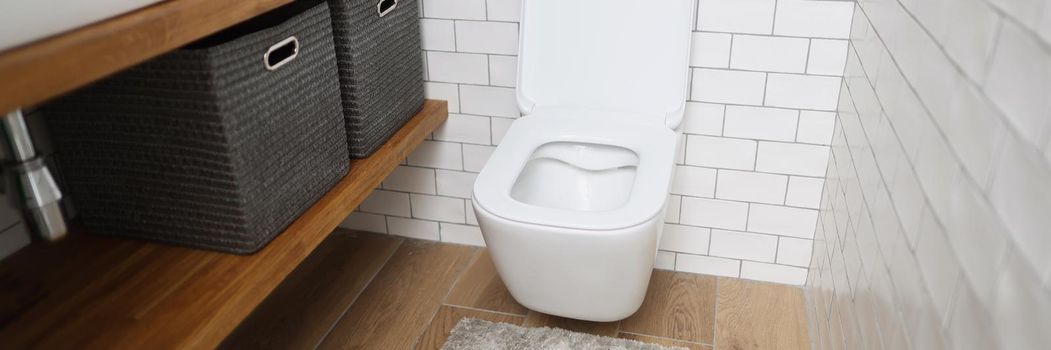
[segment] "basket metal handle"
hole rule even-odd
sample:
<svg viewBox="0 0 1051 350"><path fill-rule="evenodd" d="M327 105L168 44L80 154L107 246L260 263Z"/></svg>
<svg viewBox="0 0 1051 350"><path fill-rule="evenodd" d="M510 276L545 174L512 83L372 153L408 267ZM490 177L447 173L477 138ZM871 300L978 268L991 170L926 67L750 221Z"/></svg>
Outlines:
<svg viewBox="0 0 1051 350"><path fill-rule="evenodd" d="M273 71L290 62L298 56L299 50L299 44L298 40L295 36L291 36L269 47L263 56L264 67L265 66L267 70Z"/></svg>
<svg viewBox="0 0 1051 350"><path fill-rule="evenodd" d="M377 4L377 12L379 17L383 17L394 10L398 4L398 0L379 0Z"/></svg>

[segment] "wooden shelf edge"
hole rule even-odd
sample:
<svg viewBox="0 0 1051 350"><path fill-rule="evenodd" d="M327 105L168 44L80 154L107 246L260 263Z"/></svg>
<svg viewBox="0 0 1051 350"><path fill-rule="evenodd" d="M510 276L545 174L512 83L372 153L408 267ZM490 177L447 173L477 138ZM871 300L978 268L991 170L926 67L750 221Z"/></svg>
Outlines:
<svg viewBox="0 0 1051 350"><path fill-rule="evenodd" d="M0 116L18 107L30 107L124 69L291 2L293 0L169 0L34 42L0 52L0 105Z"/></svg>
<svg viewBox="0 0 1051 350"><path fill-rule="evenodd" d="M301 262L314 250L422 140L448 118L446 101L427 100L420 111L371 157L352 161L350 173L268 245L253 255L243 256L75 233L62 242L29 246L0 263L0 344L14 348L214 348Z"/></svg>

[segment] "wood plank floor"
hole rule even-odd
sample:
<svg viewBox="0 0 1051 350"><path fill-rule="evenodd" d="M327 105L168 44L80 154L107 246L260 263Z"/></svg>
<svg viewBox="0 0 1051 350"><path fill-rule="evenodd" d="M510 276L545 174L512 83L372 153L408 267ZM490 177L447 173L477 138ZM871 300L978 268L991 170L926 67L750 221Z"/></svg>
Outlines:
<svg viewBox="0 0 1051 350"><path fill-rule="evenodd" d="M465 246L407 239L392 236L337 230L222 344L225 349L440 349L454 326L461 318L470 317L531 327L545 326L689 349L805 349L809 347L802 294L800 288L741 280L658 270L654 272L645 302L636 314L620 322L600 323L567 319L531 311L516 302L503 285L485 249Z"/></svg>
<svg viewBox="0 0 1051 350"><path fill-rule="evenodd" d="M756 283L734 279L721 279L717 296L716 335L717 349L738 350L763 349L800 349L809 347L803 296L800 289L788 286Z"/></svg>
<svg viewBox="0 0 1051 350"><path fill-rule="evenodd" d="M384 265L401 243L402 239L390 236L353 232L342 232L330 236L252 313L222 345L228 349L255 349L259 348L308 349L315 347L318 341L324 337Z"/></svg>

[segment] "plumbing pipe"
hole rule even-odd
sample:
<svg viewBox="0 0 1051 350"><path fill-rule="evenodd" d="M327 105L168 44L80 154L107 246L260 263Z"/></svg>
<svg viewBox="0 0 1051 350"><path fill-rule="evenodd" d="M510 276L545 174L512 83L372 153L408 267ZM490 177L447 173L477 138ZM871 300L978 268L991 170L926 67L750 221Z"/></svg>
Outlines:
<svg viewBox="0 0 1051 350"><path fill-rule="evenodd" d="M49 241L53 241L63 238L67 232L67 227L60 208L61 192L42 157L37 156L21 110L15 110L0 121L0 126L6 136L7 144L13 159L5 167L10 176L14 176L14 186L21 198L21 205L25 210L34 231L42 238Z"/></svg>

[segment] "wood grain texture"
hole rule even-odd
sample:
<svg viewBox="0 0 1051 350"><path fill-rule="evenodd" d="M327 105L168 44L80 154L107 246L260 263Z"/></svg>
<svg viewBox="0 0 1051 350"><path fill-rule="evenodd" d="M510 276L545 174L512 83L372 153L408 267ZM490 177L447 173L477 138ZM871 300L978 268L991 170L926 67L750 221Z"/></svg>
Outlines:
<svg viewBox="0 0 1051 350"><path fill-rule="evenodd" d="M810 349L806 325L805 307L801 289L797 287L725 278L719 278L718 307L716 318L716 337L715 344L717 349L736 350L764 349L769 350Z"/></svg>
<svg viewBox="0 0 1051 350"><path fill-rule="evenodd" d="M630 339L646 343L656 344L671 347L679 347L694 350L712 350L711 345L696 343L673 339L663 338L622 332L618 334L618 338Z"/></svg>
<svg viewBox="0 0 1051 350"><path fill-rule="evenodd" d="M658 270L654 270L645 300L639 311L622 322L621 331L709 344L712 343L716 297L716 281L715 277Z"/></svg>
<svg viewBox="0 0 1051 350"><path fill-rule="evenodd" d="M525 317L463 308L445 305L447 306L442 306L431 322L427 330L421 337L414 348L420 350L435 350L440 349L450 335L452 330L460 320L466 317L485 320L493 322L497 322L521 325Z"/></svg>
<svg viewBox="0 0 1051 350"><path fill-rule="evenodd" d="M469 267L453 288L446 302L447 304L463 306L525 316L528 310L513 299L511 295L500 278L491 259L487 250L482 250L474 259Z"/></svg>
<svg viewBox="0 0 1051 350"><path fill-rule="evenodd" d="M426 329L456 279L466 267L474 253L473 247L412 240L404 243L347 312L336 324L318 348L325 349L409 349Z"/></svg>
<svg viewBox="0 0 1051 350"><path fill-rule="evenodd" d="M398 237L337 229L302 263L266 299L223 343L219 348L230 349L309 349L317 345L329 331L331 327L350 306L393 254L403 240Z"/></svg>
<svg viewBox="0 0 1051 350"><path fill-rule="evenodd" d="M134 241L127 241L75 233L60 243L31 245L0 263L0 281L4 286L0 295L0 342L6 348L211 348L217 346L307 255L429 134L448 117L446 101L427 101L420 112L369 158L352 161L350 173L268 245L253 255L242 256Z"/></svg>
<svg viewBox="0 0 1051 350"><path fill-rule="evenodd" d="M572 331L597 335L611 337L616 337L621 322L595 322L572 319L555 316L533 311L530 311L522 325L526 327L550 327L559 328Z"/></svg>
<svg viewBox="0 0 1051 350"><path fill-rule="evenodd" d="M29 107L179 47L285 4L293 0L169 0L90 25L22 46L0 52L0 101L0 115L19 107Z"/></svg>

